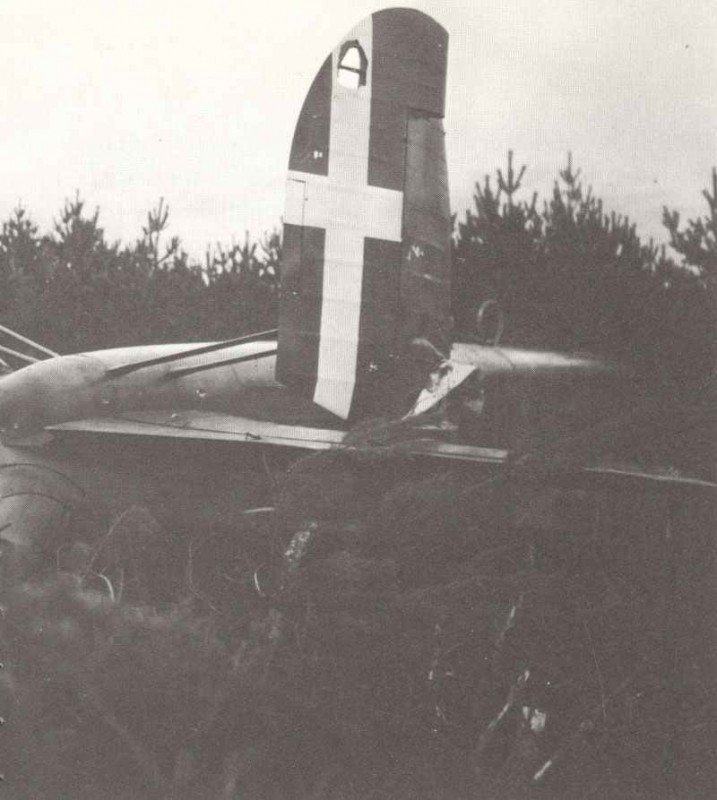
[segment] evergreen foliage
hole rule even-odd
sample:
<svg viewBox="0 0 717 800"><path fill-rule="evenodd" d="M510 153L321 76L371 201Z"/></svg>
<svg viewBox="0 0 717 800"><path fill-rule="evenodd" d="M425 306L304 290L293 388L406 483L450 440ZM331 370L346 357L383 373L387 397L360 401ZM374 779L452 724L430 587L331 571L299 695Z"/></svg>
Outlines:
<svg viewBox="0 0 717 800"><path fill-rule="evenodd" d="M711 209L708 216L679 231L679 213L664 210L664 221L670 232L672 246L683 258L679 264L652 241L645 244L628 218L605 210L603 202L586 189L570 157L554 186L552 196L540 206L535 193L529 201L519 198L526 167L515 170L511 151L506 174L498 169L496 184L488 177L476 185L475 206L457 226L454 251L454 312L459 330L465 335L475 328L475 312L482 300L497 299L507 315L503 343L566 350L582 350L623 360L651 376L680 381L702 376L713 367L715 351L716 297L715 194L704 193Z"/></svg>
<svg viewBox="0 0 717 800"><path fill-rule="evenodd" d="M678 211L670 211L665 207L663 211L663 222L670 233L671 245L683 258L685 264L696 268L699 275L705 282L714 284L717 279L717 168L712 169L712 194L707 190L703 190L703 195L708 204L709 212L704 217L689 221L687 228L681 231L679 226L680 218Z"/></svg>
<svg viewBox="0 0 717 800"><path fill-rule="evenodd" d="M169 209L162 199L148 214L141 236L132 244L109 243L99 222L99 209L89 214L78 195L65 203L50 234L41 234L23 207L16 209L2 227L0 238L0 318L6 325L63 353L92 349L171 341L223 338L270 328L275 324L280 238L278 231L265 235L260 243L251 242L247 233L245 242L206 250L204 265L191 259L176 236L165 242Z"/></svg>

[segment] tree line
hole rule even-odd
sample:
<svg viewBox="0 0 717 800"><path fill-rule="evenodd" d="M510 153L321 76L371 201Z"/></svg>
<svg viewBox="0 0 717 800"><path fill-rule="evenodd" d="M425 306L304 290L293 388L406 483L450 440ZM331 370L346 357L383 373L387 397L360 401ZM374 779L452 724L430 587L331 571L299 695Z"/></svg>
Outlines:
<svg viewBox="0 0 717 800"><path fill-rule="evenodd" d="M476 184L474 206L457 225L454 250L454 312L458 329L469 332L474 325L476 302L490 298L498 300L505 314L504 343L575 351L581 350L622 360L649 374L679 380L702 376L714 366L717 299L717 172L713 169L711 190L702 192L709 208L704 217L681 224L679 212L663 208L663 218L675 256L670 255L666 247L643 241L629 218L609 211L583 182L569 155L550 196L540 202L536 192L527 200L519 197L527 167L515 168L509 152L507 169Z"/></svg>
<svg viewBox="0 0 717 800"><path fill-rule="evenodd" d="M622 359L653 375L682 379L705 375L714 365L717 312L717 172L713 171L711 188L703 192L708 208L703 217L683 223L678 212L664 208L663 217L672 250L642 240L630 219L607 210L568 159L547 199L520 197L527 167L516 168L511 151L506 169L475 184L474 206L455 224L453 246L453 310L457 336L475 335L475 311L484 300L497 299L505 313L504 343L590 352ZM168 208L162 199L148 214L140 236L132 243L109 242L99 221L99 210L90 213L79 196L65 202L50 232L41 233L25 208L17 208L3 224L0 236L0 322L61 352L156 342L225 338L276 326L280 286L281 238L278 230L225 247L208 248L202 261L189 256L178 237L168 237Z"/></svg>
<svg viewBox="0 0 717 800"><path fill-rule="evenodd" d="M278 275L281 249L279 231L266 234L257 243L246 234L243 242L208 248L202 261L191 259L178 237L167 238L169 209L162 199L150 213L139 237L132 243L109 242L99 222L99 208L88 214L84 201L78 197L66 201L50 233L41 233L24 208L17 208L3 225L0 237L0 320L7 326L63 353L148 343L223 338L270 328L276 324Z"/></svg>

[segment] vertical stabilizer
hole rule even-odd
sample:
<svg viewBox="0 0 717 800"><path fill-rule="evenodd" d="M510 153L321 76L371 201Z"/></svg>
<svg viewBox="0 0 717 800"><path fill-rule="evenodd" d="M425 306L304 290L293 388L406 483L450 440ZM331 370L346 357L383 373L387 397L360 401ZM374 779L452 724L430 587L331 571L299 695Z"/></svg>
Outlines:
<svg viewBox="0 0 717 800"><path fill-rule="evenodd" d="M448 33L426 14L408 9L388 9L366 18L345 36L322 65L311 86L298 120L291 149L285 213L277 379L340 417L354 419L371 412L413 338L426 339L439 350L445 350L449 314L450 218L443 124Z"/></svg>

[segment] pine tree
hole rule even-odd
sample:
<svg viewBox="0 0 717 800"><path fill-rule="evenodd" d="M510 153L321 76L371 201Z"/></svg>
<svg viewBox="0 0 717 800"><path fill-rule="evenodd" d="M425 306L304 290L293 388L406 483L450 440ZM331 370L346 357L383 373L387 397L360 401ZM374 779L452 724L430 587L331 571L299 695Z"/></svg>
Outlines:
<svg viewBox="0 0 717 800"><path fill-rule="evenodd" d="M715 184L712 195L705 191L711 214L680 232L677 212L664 212L674 248L683 255L683 264L676 264L663 247L642 241L629 218L605 210L604 205L583 182L569 155L550 196L539 212L535 193L529 202L517 198L526 171L524 165L516 172L511 151L505 176L499 169L495 191L488 176L476 186L474 211L469 210L458 226L454 249L455 277L454 310L460 335L471 335L475 311L484 300L497 299L507 315L503 342L524 346L586 351L627 362L645 375L667 381L695 379L708 370L713 356L714 295L715 255Z"/></svg>

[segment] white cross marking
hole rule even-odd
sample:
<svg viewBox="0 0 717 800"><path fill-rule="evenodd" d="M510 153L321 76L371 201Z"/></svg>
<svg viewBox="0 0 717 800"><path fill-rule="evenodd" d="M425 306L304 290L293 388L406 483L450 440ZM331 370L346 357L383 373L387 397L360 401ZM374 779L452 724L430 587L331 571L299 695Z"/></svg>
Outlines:
<svg viewBox="0 0 717 800"><path fill-rule="evenodd" d="M355 89L341 86L336 77L340 46L332 53L332 88L329 169L328 176L290 171L285 218L286 223L325 228L325 242L317 383L313 401L343 418L349 414L355 386L364 263L364 241L366 237L401 242L402 231L403 192L368 185L368 174L371 90L372 21L370 17L347 36L346 40L358 40L369 58L365 85Z"/></svg>

